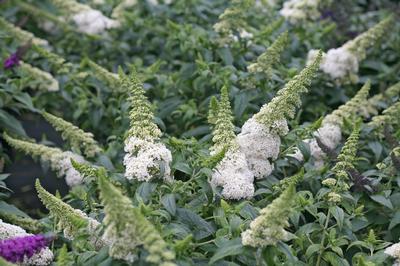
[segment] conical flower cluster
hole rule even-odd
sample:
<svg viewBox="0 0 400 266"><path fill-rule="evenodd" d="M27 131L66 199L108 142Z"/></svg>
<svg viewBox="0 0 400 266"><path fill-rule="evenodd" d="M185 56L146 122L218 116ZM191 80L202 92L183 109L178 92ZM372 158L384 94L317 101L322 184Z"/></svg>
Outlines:
<svg viewBox="0 0 400 266"><path fill-rule="evenodd" d="M72 208L71 206L65 203L60 199L51 194L44 189L37 178L35 185L38 195L41 200L46 207L55 218L58 222L58 228L62 229L65 237L71 240L78 236L80 232L80 229L85 228L89 236L89 242L97 249L99 249L107 243L98 236L96 231L99 229L100 223L96 220L89 217L83 212L81 210Z"/></svg>
<svg viewBox="0 0 400 266"><path fill-rule="evenodd" d="M273 65L279 63L281 54L287 45L289 40L289 36L287 31L285 31L276 39L266 51L257 58L257 62L252 64L248 66L248 71L255 73L261 72L265 73L269 77L270 77L272 70Z"/></svg>
<svg viewBox="0 0 400 266"><path fill-rule="evenodd" d="M327 156L318 144L317 139L323 144L330 149L335 149L339 144L342 138L342 132L341 128L345 119L353 118L362 111L371 86L370 81L367 81L357 93L354 97L325 117L322 121L322 126L314 134L315 138L305 140L303 141L309 144L310 154L314 159L314 164L317 168L321 168L324 164L323 160ZM300 150L296 150L295 154L291 155L300 161L304 161L304 158Z"/></svg>
<svg viewBox="0 0 400 266"><path fill-rule="evenodd" d="M14 214L6 212L0 212L0 218L10 223L15 224L32 233L37 233L41 232L43 228L43 224L36 220L32 219L28 217L24 217Z"/></svg>
<svg viewBox="0 0 400 266"><path fill-rule="evenodd" d="M71 20L78 26L78 31L89 34L99 34L104 32L105 30L121 26L119 22L111 19L102 14L99 10L92 9L90 6L82 4L73 0L51 0L51 3L55 5L59 9L69 17L67 18Z"/></svg>
<svg viewBox="0 0 400 266"><path fill-rule="evenodd" d="M288 0L283 3L283 8L279 12L286 20L293 24L299 23L308 20L313 20L318 19L321 15L319 11L320 0Z"/></svg>
<svg viewBox="0 0 400 266"><path fill-rule="evenodd" d="M138 208L134 207L130 199L126 197L114 186L108 181L104 175L100 175L98 184L105 214L104 222L106 227L104 238L109 240L111 244L109 252L112 257L132 262L136 259L139 246L143 246L145 250L149 253L145 260L148 262L163 266L174 266L175 255L173 251L169 250L167 243L162 238L156 229L143 215Z"/></svg>
<svg viewBox="0 0 400 266"><path fill-rule="evenodd" d="M285 85L269 103L264 105L257 114L256 114L243 125L241 133L238 135L237 140L241 150L245 155L249 166L255 177L260 178L264 177L270 174L273 170L272 161L278 157L280 146L280 136L287 135L288 129L286 118L293 118L297 107L301 104L300 95L307 92L307 88L310 84L313 76L318 69L321 58L321 54L318 55L313 63L309 65Z"/></svg>
<svg viewBox="0 0 400 266"><path fill-rule="evenodd" d="M44 145L33 143L26 141L15 139L6 134L2 135L7 142L7 143L14 148L34 157L38 157L41 161L48 162L52 170L56 171L57 175L61 177L65 176L66 183L70 186L79 185L82 181L82 177L79 172L76 171L71 164L71 159L80 162L85 162L84 158L79 155L73 153L68 151L64 152L58 148L48 147Z"/></svg>
<svg viewBox="0 0 400 266"><path fill-rule="evenodd" d="M253 0L232 0L229 7L219 16L219 20L213 27L216 32L220 34L221 38L220 40L221 44L225 44L234 41L238 40L237 34L241 39L250 39L254 36L252 34L246 31L248 27L246 19L246 11L250 9L253 6L254 2Z"/></svg>
<svg viewBox="0 0 400 266"><path fill-rule="evenodd" d="M157 126L153 121L153 115L151 105L144 94L143 84L138 79L136 71L134 69L132 73L129 77L121 74L121 86L123 90L130 93L129 101L131 105L130 116L130 128L128 132L128 136L125 142L125 150L126 154L124 158L124 164L126 168L125 173L125 177L130 180L135 179L142 181L149 181L154 178L159 178L165 181L172 181L170 166L172 159L171 153L160 140L161 132Z"/></svg>
<svg viewBox="0 0 400 266"><path fill-rule="evenodd" d="M101 149L93 138L93 134L84 131L78 127L69 122L68 122L61 118L46 112L41 113L45 119L58 131L62 133L61 135L64 140L68 141L71 147L75 150L82 150L87 157L93 157L102 150Z"/></svg>
<svg viewBox="0 0 400 266"><path fill-rule="evenodd" d="M372 47L385 33L390 25L393 18L390 16L354 39L349 41L340 47L339 48L331 49L325 54L320 66L322 71L329 75L333 79L337 80L338 82L350 80L350 81L355 82L358 78L357 74L360 62L365 59L368 48ZM310 50L308 58L310 59L314 58L315 50Z"/></svg>
<svg viewBox="0 0 400 266"><path fill-rule="evenodd" d="M118 87L119 82L119 78L118 74L113 73L104 68L93 61L87 58L85 58L83 62L83 64L88 66L92 70L91 73L93 73L96 78L110 86L113 89L117 89Z"/></svg>
<svg viewBox="0 0 400 266"><path fill-rule="evenodd" d="M69 74L73 65L69 62L68 62L62 57L40 46L36 45L32 45L32 49L40 56L47 59L47 60L55 70L57 74L58 73L62 73Z"/></svg>
<svg viewBox="0 0 400 266"><path fill-rule="evenodd" d="M23 44L30 42L32 42L32 44L41 45L47 46L48 44L47 40L44 40L36 37L30 32L23 30L20 28L8 22L4 19L0 17L0 28L5 31L9 34L15 39L19 42Z"/></svg>
<svg viewBox="0 0 400 266"><path fill-rule="evenodd" d="M381 115L379 115L372 117L372 120L367 124L370 126L376 129L381 129L385 127L383 126L392 126L392 127L400 124L400 115L399 117L400 111L400 101L397 101L397 102L387 108L383 111Z"/></svg>
<svg viewBox="0 0 400 266"><path fill-rule="evenodd" d="M232 114L227 87L224 86L221 90L221 99L219 103L217 103L217 111L214 107L210 109L212 116L215 116L215 125L213 131L213 141L214 145L211 149L211 155L215 155L225 150L225 154L222 160L218 163L213 171L211 182L214 185L223 187L222 194L224 198L231 199L239 199L252 197L254 193L254 188L253 184L254 176L247 164L245 154L240 151L234 131L233 119Z"/></svg>
<svg viewBox="0 0 400 266"><path fill-rule="evenodd" d="M24 256L22 261L22 265L34 265L41 266L48 265L52 262L53 258L53 254L51 250L47 247L43 247L42 249L36 251L30 256ZM29 237L34 235L28 234L25 230L18 226L6 223L0 220L0 245L4 241L12 239L18 237Z"/></svg>
<svg viewBox="0 0 400 266"><path fill-rule="evenodd" d="M348 183L349 177L348 170L354 169L354 163L356 159L357 151L358 147L358 143L360 132L360 123L356 123L354 128L351 134L347 140L340 153L338 156L337 161L338 161L332 169L332 171L335 175L336 179L332 178L325 179L321 184L328 186L331 191L327 195L328 201L335 203L340 202L342 197L339 193L346 191L348 191L349 187Z"/></svg>
<svg viewBox="0 0 400 266"><path fill-rule="evenodd" d="M394 98L397 98L400 94L400 82L399 82L387 88L383 93L381 93L377 94L370 98L365 103L365 104L362 109L362 115L367 118L368 118L373 115L377 115L380 109L381 111L383 105L384 106L388 106L394 103Z"/></svg>
<svg viewBox="0 0 400 266"><path fill-rule="evenodd" d="M271 245L275 245L280 241L286 241L290 239L290 234L284 229L289 225L288 220L290 214L291 214L295 200L296 195L295 186L292 184L283 191L281 195L265 208L261 210L258 217L250 223L250 228L242 233L242 241L243 245L262 248Z"/></svg>
<svg viewBox="0 0 400 266"><path fill-rule="evenodd" d="M59 84L57 80L49 73L44 71L29 64L21 61L19 66L18 69L18 73L19 71L21 77L25 78L29 78L35 81L29 84L33 88L43 91L47 91L51 92L60 90L59 89Z"/></svg>

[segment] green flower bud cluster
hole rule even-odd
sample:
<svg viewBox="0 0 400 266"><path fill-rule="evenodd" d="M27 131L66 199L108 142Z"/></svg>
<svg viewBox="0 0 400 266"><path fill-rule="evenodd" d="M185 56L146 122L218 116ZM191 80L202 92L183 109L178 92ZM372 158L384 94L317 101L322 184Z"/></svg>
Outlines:
<svg viewBox="0 0 400 266"><path fill-rule="evenodd" d="M98 145L94 138L93 134L84 131L78 127L67 121L61 118L46 112L42 112L43 117L58 131L62 133L61 135L64 140L68 141L73 150L82 150L84 154L88 157L93 157L101 151L101 149Z"/></svg>
<svg viewBox="0 0 400 266"><path fill-rule="evenodd" d="M295 202L296 194L295 185L290 185L286 190L282 192L280 196L273 201L266 207L260 211L260 215L250 223L250 228L242 233L242 241L243 245L255 247L265 247L269 245L276 245L280 241L286 241L290 239L290 234L284 229L289 225L288 220L289 216L293 210L293 206Z"/></svg>
<svg viewBox="0 0 400 266"><path fill-rule="evenodd" d="M110 183L104 175L100 175L98 184L99 186L101 199L104 206L105 216L104 221L106 228L104 238L109 240L111 244L109 252L112 257L126 260L130 262L135 260L138 248L142 245L149 254L146 258L147 262L163 266L170 266L177 265L173 262L175 259L175 255L173 251L169 249L168 245L162 238L156 229L143 215L138 208L134 207L130 199L126 197L114 186Z"/></svg>

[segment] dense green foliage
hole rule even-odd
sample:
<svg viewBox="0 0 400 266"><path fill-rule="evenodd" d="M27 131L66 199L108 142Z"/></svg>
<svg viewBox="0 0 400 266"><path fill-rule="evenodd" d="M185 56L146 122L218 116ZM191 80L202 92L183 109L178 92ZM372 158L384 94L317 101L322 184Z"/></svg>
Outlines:
<svg viewBox="0 0 400 266"><path fill-rule="evenodd" d="M19 226L31 233L54 232L58 236L50 247L55 256L54 265L380 265L391 265L397 260L383 251L400 240L400 122L399 118L400 78L400 4L394 0L318 1L318 17L312 15L296 23L279 14L285 1L219 0L128 1L114 0L80 0L81 5L72 0L15 1L0 1L0 52L2 62L17 52L22 61L11 69L0 69L0 219ZM256 179L248 168L236 165L235 173L249 172L249 179L240 182L254 184L253 196L238 200L226 197L217 181L209 182L220 169L225 169L224 160L234 160L241 148L235 141L241 128L254 114L268 140L277 147L280 155L267 157L274 168L271 175ZM19 154L33 155L46 170L49 165L59 175L82 179L80 185L73 184L63 199L45 190L46 184L37 180L36 189L49 213L8 204L15 196L6 184L14 176L4 170L12 163L18 162ZM356 57L357 71L345 79L334 79L327 74L329 50L340 47L377 24L372 33L356 40ZM85 33L69 19L76 10L92 10L88 7L100 11L115 22L105 32ZM26 116L33 123L44 118L60 133L65 142L58 148L44 136L35 142L21 123ZM322 131L325 125L340 130L335 145L325 140ZM128 166L152 177L141 179L125 175ZM275 134L273 128L282 121L290 129ZM318 56L308 56L311 49L322 50ZM32 36L14 29L12 25L18 25ZM130 138L139 142L128 149ZM150 160L146 166L136 162L140 160ZM293 155L296 151L302 154L301 159Z"/></svg>

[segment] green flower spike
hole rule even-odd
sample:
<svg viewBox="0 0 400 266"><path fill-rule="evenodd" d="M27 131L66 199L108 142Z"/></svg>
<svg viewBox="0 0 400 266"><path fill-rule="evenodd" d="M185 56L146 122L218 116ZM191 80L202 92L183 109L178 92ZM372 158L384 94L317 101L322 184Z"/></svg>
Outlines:
<svg viewBox="0 0 400 266"><path fill-rule="evenodd" d="M20 28L8 22L4 19L0 17L0 28L9 34L15 39L19 42L23 44L30 42L33 44L47 46L48 44L47 40L41 39L36 37L31 33Z"/></svg>
<svg viewBox="0 0 400 266"><path fill-rule="evenodd" d="M367 50L372 46L387 32L393 21L393 16L389 16L365 32L361 34L354 39L349 41L342 46L345 49L349 51L356 56L359 62L365 59L367 54Z"/></svg>
<svg viewBox="0 0 400 266"><path fill-rule="evenodd" d="M105 83L113 89L118 89L119 87L119 78L118 74L113 73L104 68L93 61L87 58L85 58L82 63L84 64L82 65L86 65L91 69L94 76L101 81Z"/></svg>
<svg viewBox="0 0 400 266"><path fill-rule="evenodd" d="M271 76L272 70L273 65L279 63L281 55L284 50L288 44L289 38L288 31L286 31L279 35L279 36L271 45L266 51L257 58L257 62L252 64L248 66L248 71L253 73L262 72L266 74L268 78Z"/></svg>
<svg viewBox="0 0 400 266"><path fill-rule="evenodd" d="M218 110L216 113L216 117L215 126L213 132L213 140L212 138L214 144L211 150L213 154L218 153L226 147L237 147L235 140L234 126L233 121L233 117L230 104L228 90L225 85L221 90L221 99L218 105ZM211 111L214 112L215 110Z"/></svg>
<svg viewBox="0 0 400 266"><path fill-rule="evenodd" d="M273 128L275 123L281 121L285 120L287 118L293 118L295 114L296 108L301 105L301 100L300 96L308 91L307 87L311 84L312 79L314 75L318 70L322 55L320 50L314 61L303 69L302 71L288 82L283 89L279 90L275 97L268 103L263 106L258 113L253 116L258 122L262 124L268 128Z"/></svg>
<svg viewBox="0 0 400 266"><path fill-rule="evenodd" d="M400 115L399 117L400 111L400 101L397 101L397 102L387 108L383 111L381 115L379 115L372 117L372 121L368 123L368 125L376 129L380 129L380 130L386 126L392 126L390 127L396 126L400 124Z"/></svg>
<svg viewBox="0 0 400 266"><path fill-rule="evenodd" d="M281 195L260 211L260 215L250 223L250 228L242 233L242 241L243 245L262 248L271 245L275 245L280 241L288 241L291 234L284 229L289 225L288 220L289 216L293 210L293 206L295 202L296 194L295 186L292 184L283 191Z"/></svg>
<svg viewBox="0 0 400 266"><path fill-rule="evenodd" d="M120 77L122 90L125 91L130 92L130 96L128 99L129 103L130 101L131 109L129 113L130 121L130 129L128 133L129 137L134 137L145 140L151 139L149 140L159 139L161 135L161 132L157 126L153 121L154 117L153 116L152 107L145 94L142 82L139 79L136 70L132 68L132 72L130 76L126 76L120 70Z"/></svg>
<svg viewBox="0 0 400 266"><path fill-rule="evenodd" d="M169 249L167 244L162 238L156 229L143 215L138 208L134 207L130 199L126 197L114 186L108 181L104 175L100 175L98 184L105 214L104 222L106 227L104 238L111 241L110 254L112 257L126 260L130 262L134 261L136 257L138 247L142 245L149 254L146 259L147 262L162 266L170 266L177 265L173 262L175 259L175 254Z"/></svg>
<svg viewBox="0 0 400 266"><path fill-rule="evenodd" d="M368 96L370 90L371 84L370 80L367 81L352 99L348 101L330 114L325 117L322 122L322 125L327 124L332 124L342 126L345 119L353 117L359 113L362 109Z"/></svg>
<svg viewBox="0 0 400 266"><path fill-rule="evenodd" d="M82 150L87 157L93 157L101 151L101 149L93 138L93 134L84 131L78 127L69 122L68 122L61 118L46 112L42 112L43 117L58 131L62 133L62 138L69 142L70 146L75 150Z"/></svg>
<svg viewBox="0 0 400 266"><path fill-rule="evenodd" d="M40 199L45 206L50 212L50 213L58 222L58 228L63 230L65 237L71 240L80 235L81 235L82 229L85 229L89 235L89 242L99 249L107 243L98 236L96 232L100 225L99 222L89 217L83 212L81 210L72 208L71 206L65 203L60 199L46 191L41 185L39 180L37 178L35 185L38 195Z"/></svg>
<svg viewBox="0 0 400 266"><path fill-rule="evenodd" d="M400 82L399 82L395 84L386 89L384 92L377 94L370 98L366 102L364 107L363 108L363 115L367 118L371 116L372 115L377 115L378 111L382 109L382 104L389 105L393 104L394 102L393 98L397 98L400 94Z"/></svg>
<svg viewBox="0 0 400 266"><path fill-rule="evenodd" d="M1 219L11 224L17 225L21 227L27 231L31 233L37 233L41 232L44 228L43 224L37 220L33 219L29 217L25 217L6 212L1 211L0 214L0 219Z"/></svg>

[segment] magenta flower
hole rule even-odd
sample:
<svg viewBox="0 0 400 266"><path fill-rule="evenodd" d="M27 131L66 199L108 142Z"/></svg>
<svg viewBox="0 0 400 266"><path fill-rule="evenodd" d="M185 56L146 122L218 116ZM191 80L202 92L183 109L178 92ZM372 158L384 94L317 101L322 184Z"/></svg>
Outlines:
<svg viewBox="0 0 400 266"><path fill-rule="evenodd" d="M6 69L10 69L14 67L19 65L20 58L18 54L19 53L14 53L10 55L4 62L4 68Z"/></svg>
<svg viewBox="0 0 400 266"><path fill-rule="evenodd" d="M6 260L13 263L23 262L24 258L29 258L47 246L51 242L52 238L44 236L45 235L32 235L17 237L0 241L0 256Z"/></svg>

